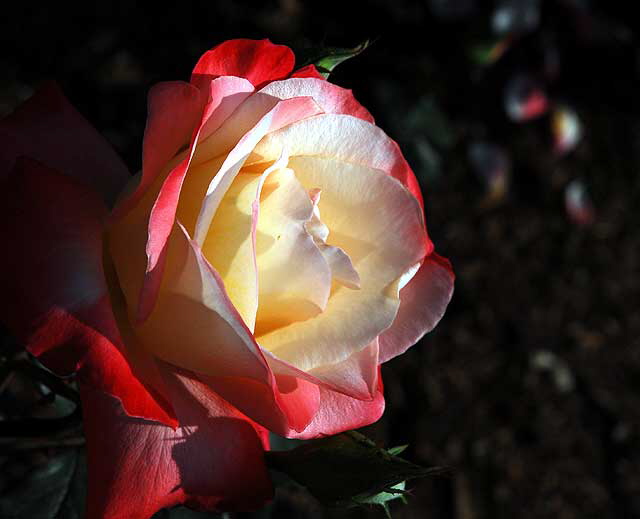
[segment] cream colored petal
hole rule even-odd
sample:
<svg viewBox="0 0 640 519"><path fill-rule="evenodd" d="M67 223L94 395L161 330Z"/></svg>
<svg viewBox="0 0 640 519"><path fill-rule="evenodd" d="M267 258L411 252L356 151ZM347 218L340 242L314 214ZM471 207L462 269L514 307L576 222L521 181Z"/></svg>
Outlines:
<svg viewBox="0 0 640 519"><path fill-rule="evenodd" d="M309 194L311 200L313 204L313 213L311 217L305 224L305 228L313 237L316 244L330 267L334 280L352 289L358 289L360 286L360 279L358 273L354 268L349 257L343 250L338 247L332 246L326 244L329 234L329 228L321 221L320 212L318 206L321 194L321 190L316 188L311 190Z"/></svg>
<svg viewBox="0 0 640 519"><path fill-rule="evenodd" d="M312 156L329 157L342 161L363 165L392 174L393 170L403 164L396 145L381 129L361 119L347 115L335 114L321 114L290 125L266 136L255 148L246 161L247 165L259 162L275 160L285 142L291 156Z"/></svg>
<svg viewBox="0 0 640 519"><path fill-rule="evenodd" d="M318 205L323 222L331 229L327 243L341 248L349 257L360 276L361 284L360 291L338 286L331 296L324 312L316 317L303 322L297 322L257 338L261 346L273 352L280 358L303 370L308 370L343 361L355 352L362 350L393 322L399 305L398 288L401 277L425 256L426 237L420 208L416 199L397 181L384 173L370 168L319 157L292 156L288 164L306 189L321 188L322 196Z"/></svg>
<svg viewBox="0 0 640 519"><path fill-rule="evenodd" d="M256 334L262 334L274 328L315 316L325 308L331 290L331 270L313 238L306 230L305 225L313 213L313 205L305 189L298 181L291 169L280 169L271 174L265 181L260 202L260 211L257 223L256 244L258 272L259 304L256 326Z"/></svg>
<svg viewBox="0 0 640 519"><path fill-rule="evenodd" d="M283 153L280 158L260 175L252 174L241 174L236 177L220 203L202 248L204 255L223 280L227 294L250 330L254 331L258 302L258 276L255 251L256 232L255 225L257 207L265 181L272 172L286 166L287 156Z"/></svg>
<svg viewBox="0 0 640 519"><path fill-rule="evenodd" d="M355 100L351 91L333 84L327 81L315 78L290 78L285 80L275 81L270 83L260 90L260 93L282 99L304 96L310 96L316 101L325 113L349 114L373 123L373 118L366 109Z"/></svg>
<svg viewBox="0 0 640 519"><path fill-rule="evenodd" d="M275 131L292 123L319 113L320 109L312 99L307 97L303 97L280 101L240 138L226 157L222 165L211 181L207 189L195 227L194 238L198 244L202 244L208 232L210 224L220 203L226 192L256 144L267 134ZM282 143L272 161L277 160L286 143ZM225 121L221 130L227 125Z"/></svg>
<svg viewBox="0 0 640 519"><path fill-rule="evenodd" d="M245 175L241 174L236 177L219 206L202 247L203 254L219 274L224 283L227 294L249 329L253 331L258 304L257 280L252 233L252 207L260 179L260 175Z"/></svg>
<svg viewBox="0 0 640 519"><path fill-rule="evenodd" d="M341 248L323 243L315 243L322 254L331 271L332 278L336 281L351 289L360 289L360 278L358 273L355 269L349 257Z"/></svg>
<svg viewBox="0 0 640 519"><path fill-rule="evenodd" d="M278 357L268 350L263 350L264 357L274 374L298 378L305 380L313 384L362 400L370 400L374 395L378 381L379 361L379 350L378 339L376 338L362 350L354 353L342 361L334 364L329 364L307 371L302 371Z"/></svg>
<svg viewBox="0 0 640 519"><path fill-rule="evenodd" d="M221 279L208 263L195 243L191 241L185 229L176 223L170 237L166 270L156 306L146 322L135 329L144 348L160 358L180 367L213 376L242 376L264 381L270 378L267 366L253 337L228 297Z"/></svg>
<svg viewBox="0 0 640 519"><path fill-rule="evenodd" d="M364 400L373 399L378 381L378 362L379 352L378 339L376 338L365 348L351 355L343 361L336 364L326 365L310 370L308 373L318 378L331 387L338 389L342 393Z"/></svg>
<svg viewBox="0 0 640 519"><path fill-rule="evenodd" d="M308 189L314 187L323 191L317 205L323 222L330 229L327 244L339 247L346 252L361 278L363 287L376 283L385 286L396 280L423 258L426 251L424 226L421 209L416 199L400 182L378 170L329 158L301 156L290 156L289 167L294 170L299 181Z"/></svg>

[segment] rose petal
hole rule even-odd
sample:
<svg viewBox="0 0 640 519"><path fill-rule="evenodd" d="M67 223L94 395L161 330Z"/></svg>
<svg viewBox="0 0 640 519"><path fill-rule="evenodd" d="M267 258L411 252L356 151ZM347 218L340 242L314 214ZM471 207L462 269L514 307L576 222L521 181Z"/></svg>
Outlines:
<svg viewBox="0 0 640 519"><path fill-rule="evenodd" d="M354 353L345 360L337 364L320 366L309 371L311 375L318 378L331 388L352 397L363 400L370 400L374 398L376 393L378 374L378 363L379 351L378 341L376 337L370 345L361 350Z"/></svg>
<svg viewBox="0 0 640 519"><path fill-rule="evenodd" d="M211 181L207 189L195 229L194 238L200 245L204 242L212 219L224 195L247 158L257 143L267 134L276 131L293 123L320 113L320 109L312 99L303 97L280 101L260 119L258 123L239 140ZM283 148L282 145L277 155L273 157L273 161L277 160Z"/></svg>
<svg viewBox="0 0 640 519"><path fill-rule="evenodd" d="M136 330L140 343L155 355L181 368L192 371L215 391L243 412L270 429L283 434L292 429L300 431L305 428L317 408L317 389L302 381L298 385L299 389L280 393L277 383L251 333L229 300L221 280L194 242L190 240L184 228L177 227L172 236L163 288L159 295L157 305L147 321Z"/></svg>
<svg viewBox="0 0 640 519"><path fill-rule="evenodd" d="M353 116L371 123L375 122L370 113L355 99L351 90L345 89L321 79L309 78L292 78L284 80L271 82L258 92L281 99L287 99L297 97L312 97L325 114L344 114Z"/></svg>
<svg viewBox="0 0 640 519"><path fill-rule="evenodd" d="M226 41L203 54L196 65L193 71L191 82L201 87L209 80L219 76L235 76L247 79L254 85L258 87L267 82L287 77L293 68L295 60L293 52L286 46L273 44L267 39L259 40L235 39Z"/></svg>
<svg viewBox="0 0 640 519"><path fill-rule="evenodd" d="M78 370L82 381L118 397L129 414L175 424L170 407L159 398L153 396L133 374L130 364L120 351L120 337L107 292L102 265L102 226L108 211L98 196L77 181L29 160L18 160L15 172L3 183L0 204L0 226L2 235L12 246L2 254L1 284L3 288L1 313L3 319L20 340L49 367L63 375Z"/></svg>
<svg viewBox="0 0 640 519"><path fill-rule="evenodd" d="M380 363L383 363L403 353L423 336L434 328L441 319L452 296L454 285L454 274L448 261L433 252L424 262L414 277L400 292L401 305L396 318L392 326L380 336Z"/></svg>
<svg viewBox="0 0 640 519"><path fill-rule="evenodd" d="M307 193L290 169L277 169L266 179L262 192L256 229L256 259L258 271L258 308L255 335L260 335L272 329L313 317L325 309L331 288L331 269L312 237L304 226L313 213L313 205Z"/></svg>
<svg viewBox="0 0 640 519"><path fill-rule="evenodd" d="M349 115L339 114L322 114L296 123L268 135L259 143L246 161L246 165L275 160L285 142L290 156L318 156L331 157L341 161L359 164L383 171L397 179L413 194L423 207L421 191L415 176L403 156L397 144L379 128L361 119Z"/></svg>
<svg viewBox="0 0 640 519"><path fill-rule="evenodd" d="M185 229L177 223L171 236L167 267L156 307L147 320L136 328L141 344L155 355L182 368L196 372L211 375L250 377L268 384L270 373L251 333L229 299L219 276L203 256L201 250L189 237Z"/></svg>
<svg viewBox="0 0 640 519"><path fill-rule="evenodd" d="M325 79L318 71L314 64L310 64L299 69L290 74L290 78L314 78L318 79L325 80Z"/></svg>
<svg viewBox="0 0 640 519"><path fill-rule="evenodd" d="M229 152L246 133L257 124L259 120L277 105L278 101L303 97L311 97L320 106L320 111L326 113L348 114L373 123L373 118L366 109L356 101L351 91L342 88L322 80L298 78L272 82L246 100L238 108L215 133L201 143L193 158L193 164L200 164Z"/></svg>
<svg viewBox="0 0 640 519"><path fill-rule="evenodd" d="M117 218L135 206L139 200L170 161L181 149L189 144L191 137L201 118L204 104L200 90L188 83L176 81L159 83L150 90L148 97L148 113L143 144L143 163L142 174L135 188L135 192L122 201L116 209L113 218Z"/></svg>
<svg viewBox="0 0 640 519"><path fill-rule="evenodd" d="M50 82L45 84L26 102L0 122L0 179L5 177L11 170L18 156L27 156L78 180L89 185L110 205L115 201L117 195L129 179L129 172L121 160L101 135L71 106L55 83Z"/></svg>
<svg viewBox="0 0 640 519"><path fill-rule="evenodd" d="M324 312L318 316L303 322L298 322L258 337L261 346L273 352L280 358L305 371L324 365L340 362L369 344L385 329L392 324L399 306L398 291L401 277L429 252L421 211L416 199L396 180L379 171L362 166L319 157L291 156L289 163L301 183L309 190L315 187L322 190L319 208L325 223L331 230L328 240L330 245L338 246L348 254L361 279L360 291L339 287L335 289Z"/></svg>
<svg viewBox="0 0 640 519"><path fill-rule="evenodd" d="M272 488L264 461L262 444L255 425L221 399L205 389L198 383L182 376L172 376L171 392L181 425L176 429L150 421L132 418L123 413L116 401L105 394L82 386L81 390L88 460L89 486L87 501L87 517L147 519L160 509L183 503L207 509L251 510L259 507L272 496Z"/></svg>
<svg viewBox="0 0 640 519"><path fill-rule="evenodd" d="M209 84L209 101L193 134L189 150L175 158L166 168L170 173L156 175L149 187L140 189L129 199L124 200L114 213L110 233L111 250L128 303L137 320L145 320L152 308L161 282L166 243L174 222L183 181L190 164L190 158L202 132L214 131L245 97L251 86L239 78L218 78ZM182 93L188 92L188 88L184 88ZM147 177L154 177L152 172Z"/></svg>
<svg viewBox="0 0 640 519"><path fill-rule="evenodd" d="M267 385L245 377L235 377L209 376L200 374L197 376L216 392L248 416L273 432L282 436L299 433L306 428L315 415L319 407L320 391L318 385L298 376L285 374L275 376L271 385Z"/></svg>
<svg viewBox="0 0 640 519"><path fill-rule="evenodd" d="M384 412L385 404L383 393L382 377L378 376L378 386L374 398L366 401L353 398L324 388L320 388L320 407L314 418L304 431L297 433L293 432L287 437L301 439L310 439L334 434L368 425L378 420Z"/></svg>

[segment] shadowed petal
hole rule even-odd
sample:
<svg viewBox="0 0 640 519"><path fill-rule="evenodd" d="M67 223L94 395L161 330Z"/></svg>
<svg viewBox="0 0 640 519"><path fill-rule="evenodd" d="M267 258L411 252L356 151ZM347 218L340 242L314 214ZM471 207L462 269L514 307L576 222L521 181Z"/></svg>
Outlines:
<svg viewBox="0 0 640 519"><path fill-rule="evenodd" d="M423 264L413 278L400 292L400 307L393 325L380 336L380 363L385 362L403 353L423 336L434 328L441 319L452 296L454 285L454 275L449 262L445 259L434 253L425 259Z"/></svg>
<svg viewBox="0 0 640 519"><path fill-rule="evenodd" d="M80 181L92 188L107 204L112 205L118 194L130 177L127 168L108 143L69 103L55 83L50 82L45 84L28 100L0 122L0 179L5 177L11 170L17 158L21 156L27 156Z"/></svg>
<svg viewBox="0 0 640 519"><path fill-rule="evenodd" d="M273 492L263 457L264 432L227 403L193 379L167 371L167 379L180 425L176 430L154 422L128 417L114 399L103 393L85 387L81 388L85 431L87 442L89 477L89 489L87 501L87 517L106 519L146 519L162 508L184 504L206 509L252 510L258 508L271 497Z"/></svg>

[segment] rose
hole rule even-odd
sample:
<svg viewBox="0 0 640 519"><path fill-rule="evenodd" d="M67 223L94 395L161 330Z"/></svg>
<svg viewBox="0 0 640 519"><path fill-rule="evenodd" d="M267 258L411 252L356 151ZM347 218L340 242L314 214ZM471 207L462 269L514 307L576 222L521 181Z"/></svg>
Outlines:
<svg viewBox="0 0 640 519"><path fill-rule="evenodd" d="M61 374L77 371L82 395L89 468L89 517L147 517L160 508L182 502L206 508L235 509L260 505L272 492L261 453L268 445L267 430L289 437L311 438L366 425L378 419L384 408L379 364L405 351L440 319L452 294L453 276L448 262L436 255L426 233L419 185L396 144L374 125L372 117L349 92L322 79L312 65L291 74L294 59L290 49L263 41L233 40L202 55L190 82L159 83L150 93L141 172L128 183L126 170L110 149L50 85L1 123L3 169L14 168L4 187L2 233L12 248L4 256L2 317L44 363Z"/></svg>

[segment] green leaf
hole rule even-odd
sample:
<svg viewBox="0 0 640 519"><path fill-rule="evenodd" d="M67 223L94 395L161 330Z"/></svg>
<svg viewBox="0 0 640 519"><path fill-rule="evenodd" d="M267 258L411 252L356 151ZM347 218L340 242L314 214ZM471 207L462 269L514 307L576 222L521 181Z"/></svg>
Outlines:
<svg viewBox="0 0 640 519"><path fill-rule="evenodd" d="M284 473L292 479L307 488L310 493L326 506L346 508L369 503L384 505L390 500L404 493L404 482L411 479L444 473L442 468L425 468L398 457L379 447L363 435L354 431L338 435L311 441L292 450L267 452L267 462L270 468Z"/></svg>
<svg viewBox="0 0 640 519"><path fill-rule="evenodd" d="M370 46L370 41L367 40L352 48L327 48L320 51L319 55L313 59L310 60L310 63L314 64L320 73L325 78L327 78L336 66L345 61L358 55Z"/></svg>
<svg viewBox="0 0 640 519"><path fill-rule="evenodd" d="M397 456L403 452L408 448L408 443L407 445L403 445L394 447L387 449L387 452L392 456Z"/></svg>
<svg viewBox="0 0 640 519"><path fill-rule="evenodd" d="M383 508L387 517L391 519L391 515L388 503L393 500L400 499L406 504L406 500L404 496L405 492L406 482L403 481L392 487L387 491L381 492L373 496L367 497L361 499L355 498L354 501L359 505L377 505Z"/></svg>

